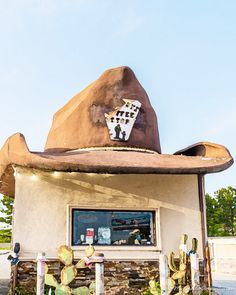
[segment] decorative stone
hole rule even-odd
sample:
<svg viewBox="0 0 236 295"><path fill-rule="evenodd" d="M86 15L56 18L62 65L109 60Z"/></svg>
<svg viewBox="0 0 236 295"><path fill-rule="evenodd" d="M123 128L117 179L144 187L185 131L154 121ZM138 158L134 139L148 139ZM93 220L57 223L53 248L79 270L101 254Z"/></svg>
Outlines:
<svg viewBox="0 0 236 295"><path fill-rule="evenodd" d="M105 293L107 295L134 295L141 294L147 287L150 279L154 278L157 280L159 277L159 261L105 261L104 264L105 273L104 271ZM19 262L18 273L18 286L21 286L33 295L35 295L36 277L36 263L32 261ZM83 286L89 287L90 283L95 280L95 270L93 265L92 269L77 269L78 273L74 281L70 285L71 288L77 288ZM48 272L54 275L57 280L60 281L60 272L64 265L58 261L48 261L49 270ZM204 284L204 266L202 260L200 263L200 283L202 287ZM125 269L129 267L133 270L132 271Z"/></svg>

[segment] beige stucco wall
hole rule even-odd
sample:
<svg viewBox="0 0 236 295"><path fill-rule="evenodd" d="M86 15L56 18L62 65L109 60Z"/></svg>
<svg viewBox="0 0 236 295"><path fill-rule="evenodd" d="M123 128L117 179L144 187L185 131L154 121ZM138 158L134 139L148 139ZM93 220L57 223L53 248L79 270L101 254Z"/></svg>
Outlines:
<svg viewBox="0 0 236 295"><path fill-rule="evenodd" d="M157 228L160 242L157 248L149 247L147 252L140 248L135 250L129 249L124 251L112 248L101 249L105 254L107 258L121 258L125 259L136 258L155 259L159 254L158 247L164 253L171 251L178 253L180 234L187 233L190 239L196 236L199 240L199 252L202 256L201 226L198 195L198 183L196 175L121 175L77 173L47 172L16 167L16 187L14 221L14 231L13 242L21 242L21 258L34 258L37 252L46 252L49 258L56 257L56 250L59 245L68 243L69 232L69 205L74 205L82 208L117 209L158 209L160 222ZM83 252L79 251L75 254L81 256Z"/></svg>

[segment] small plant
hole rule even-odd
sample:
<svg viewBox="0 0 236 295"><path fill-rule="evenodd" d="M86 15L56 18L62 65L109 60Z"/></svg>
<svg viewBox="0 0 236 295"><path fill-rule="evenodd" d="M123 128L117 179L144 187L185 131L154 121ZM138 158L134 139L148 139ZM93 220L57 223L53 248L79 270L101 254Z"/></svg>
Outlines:
<svg viewBox="0 0 236 295"><path fill-rule="evenodd" d="M22 286L17 286L15 289L15 294L18 295L33 295L33 293L28 291ZM11 294L11 293L12 292L8 293Z"/></svg>
<svg viewBox="0 0 236 295"><path fill-rule="evenodd" d="M143 295L160 295L161 293L161 289L160 284L157 280L156 282L153 278L153 280L150 280L149 283L149 288L143 292Z"/></svg>
<svg viewBox="0 0 236 295"><path fill-rule="evenodd" d="M44 294L46 295L50 295L48 294L52 295L55 295L55 288L54 288L50 286L45 285Z"/></svg>
<svg viewBox="0 0 236 295"><path fill-rule="evenodd" d="M61 283L58 283L54 276L52 274L48 274L48 267L46 267L45 282L46 285L51 286L55 288L55 295L85 295L94 294L95 290L95 284L92 282L89 287L84 286L73 289L68 285L76 278L78 268L82 268L91 267L91 263L89 259L93 254L95 250L90 244L85 251L85 258L81 259L75 266L73 263L74 255L72 249L65 245L59 247L58 251L58 255L59 259L65 266L61 272Z"/></svg>

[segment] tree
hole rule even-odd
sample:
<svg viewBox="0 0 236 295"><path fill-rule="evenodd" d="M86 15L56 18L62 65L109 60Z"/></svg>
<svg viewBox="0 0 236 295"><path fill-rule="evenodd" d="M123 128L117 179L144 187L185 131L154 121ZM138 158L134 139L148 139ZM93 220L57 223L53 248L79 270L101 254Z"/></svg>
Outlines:
<svg viewBox="0 0 236 295"><path fill-rule="evenodd" d="M236 234L236 189L230 186L226 188L222 188L215 192L213 197L206 193L206 208L207 220L208 236L231 236Z"/></svg>
<svg viewBox="0 0 236 295"><path fill-rule="evenodd" d="M220 211L219 218L220 223L223 225L223 234L226 235L235 235L236 233L236 189L232 188L233 187L229 187L226 189L223 188L217 191L217 198L219 210Z"/></svg>
<svg viewBox="0 0 236 295"><path fill-rule="evenodd" d="M0 200L0 212L1 214L0 219L0 223L2 223L4 227L4 228L0 230L0 242L9 242L11 241L12 231L12 227L11 229L12 224L13 206L14 200L11 198L7 196L3 196Z"/></svg>
<svg viewBox="0 0 236 295"><path fill-rule="evenodd" d="M218 221L218 215L217 200L209 195L210 194L206 194L206 210L207 222L207 226L208 236L212 237L221 235L220 234L220 230L221 226Z"/></svg>

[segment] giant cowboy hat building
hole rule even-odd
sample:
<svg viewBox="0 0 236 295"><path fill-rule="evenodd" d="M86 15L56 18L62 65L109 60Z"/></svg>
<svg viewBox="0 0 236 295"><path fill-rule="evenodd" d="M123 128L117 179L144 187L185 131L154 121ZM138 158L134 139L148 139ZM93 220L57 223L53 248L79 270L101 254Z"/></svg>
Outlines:
<svg viewBox="0 0 236 295"><path fill-rule="evenodd" d="M161 153L161 149L156 116L146 93L129 67L119 67L105 72L95 81L74 97L54 115L44 152L31 152L28 148L23 135L19 133L15 134L8 139L0 151L0 192L15 198L13 230L13 243L18 242L21 246L20 264L31 266L38 252L46 252L47 258L52 261L57 258L57 247L65 243L74 249L76 259L81 257L87 244L92 243L98 252L103 252L107 260L105 267L107 271L105 276L106 290L116 295L116 290L129 290L129 294L139 294L151 275L157 273L159 253L178 252L179 236L186 232L190 238L196 237L199 241L199 252L202 259L206 240L206 223L204 212L204 175L208 173L219 172L228 168L234 162L226 147L208 142L197 143L172 155ZM131 275L134 268L136 275Z"/></svg>

